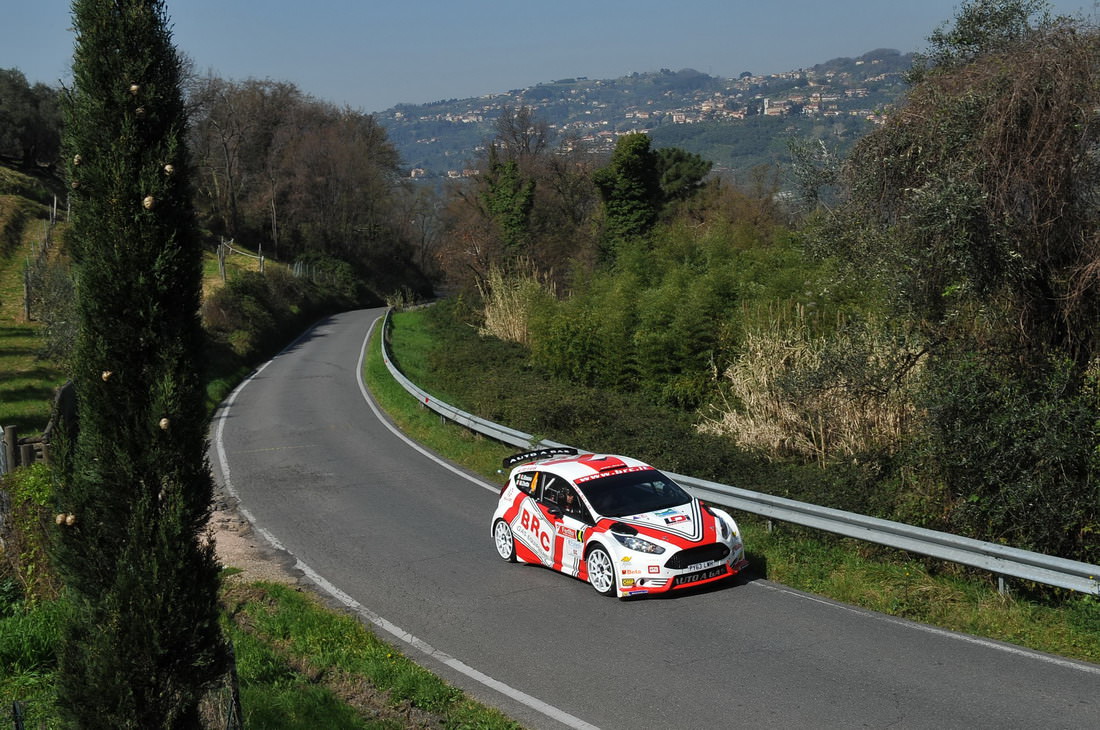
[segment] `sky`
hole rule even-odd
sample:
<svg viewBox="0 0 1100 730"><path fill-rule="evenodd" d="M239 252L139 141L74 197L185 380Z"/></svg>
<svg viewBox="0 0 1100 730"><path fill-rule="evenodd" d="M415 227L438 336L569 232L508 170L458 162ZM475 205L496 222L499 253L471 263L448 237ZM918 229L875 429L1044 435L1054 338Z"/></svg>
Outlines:
<svg viewBox="0 0 1100 730"><path fill-rule="evenodd" d="M906 52L925 50L927 36L954 17L962 0L562 0L538 2L514 0L168 0L167 7L176 47L193 60L197 71L236 81L253 78L290 82L312 97L367 113L381 112L403 102L417 104L497 93L564 78L607 79L662 69L692 68L719 77L789 71L841 57L855 57L880 47ZM74 39L68 0L21 1L0 26L0 69L18 68L30 80L56 86L69 80ZM1097 21L1095 0L1051 0L1053 11Z"/></svg>

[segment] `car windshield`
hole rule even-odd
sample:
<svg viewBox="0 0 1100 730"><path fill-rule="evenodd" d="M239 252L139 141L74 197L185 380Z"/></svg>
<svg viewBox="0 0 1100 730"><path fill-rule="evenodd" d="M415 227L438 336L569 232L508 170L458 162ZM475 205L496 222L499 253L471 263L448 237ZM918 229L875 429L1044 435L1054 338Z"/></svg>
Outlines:
<svg viewBox="0 0 1100 730"><path fill-rule="evenodd" d="M691 496L666 476L656 470L649 470L612 475L583 483L578 486L595 511L606 517L622 517L655 511L689 503Z"/></svg>

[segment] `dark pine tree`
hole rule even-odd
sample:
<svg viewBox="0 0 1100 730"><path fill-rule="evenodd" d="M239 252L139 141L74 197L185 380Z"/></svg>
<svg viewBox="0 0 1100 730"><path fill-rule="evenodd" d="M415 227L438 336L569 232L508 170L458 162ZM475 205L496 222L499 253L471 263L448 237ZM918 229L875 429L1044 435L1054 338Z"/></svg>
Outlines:
<svg viewBox="0 0 1100 730"><path fill-rule="evenodd" d="M593 181L604 203L605 221L601 254L605 261L612 259L616 248L624 242L646 236L656 223L662 202L660 183L659 157L651 148L649 135L638 133L625 135L619 138L607 166L596 171L593 176Z"/></svg>
<svg viewBox="0 0 1100 730"><path fill-rule="evenodd" d="M213 487L206 451L206 417L198 367L203 335L199 319L202 254L191 204L191 166L185 146L185 112L181 91L181 62L172 44L164 2L153 0L73 0L72 11L76 37L72 87L65 96L65 153L71 187L72 227L70 242L77 275L79 330L72 370L78 396L78 433L66 456L58 506L71 525L60 519L57 559L74 604L60 656L59 701L70 722L82 728L196 728L200 695L224 670L227 652L218 621L218 563L207 530Z"/></svg>

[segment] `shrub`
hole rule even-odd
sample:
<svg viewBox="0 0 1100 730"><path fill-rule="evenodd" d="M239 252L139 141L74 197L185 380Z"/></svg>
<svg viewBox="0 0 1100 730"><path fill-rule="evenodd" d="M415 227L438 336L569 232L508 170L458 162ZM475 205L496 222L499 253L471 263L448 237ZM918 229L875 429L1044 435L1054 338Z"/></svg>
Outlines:
<svg viewBox="0 0 1100 730"><path fill-rule="evenodd" d="M255 271L243 271L204 300L202 308L203 323L209 334L218 341L227 343L238 357L250 362L272 353L285 339L285 332L304 325L307 319L323 309L336 303L312 296L311 285L302 282L282 267L272 266L263 274Z"/></svg>
<svg viewBox="0 0 1100 730"><path fill-rule="evenodd" d="M256 358L263 351L265 342L276 334L275 317L270 305L272 297L262 273L243 271L224 287L215 292L203 302L203 317L205 326L211 334L218 335L227 340L238 355L246 359Z"/></svg>
<svg viewBox="0 0 1100 730"><path fill-rule="evenodd" d="M915 445L911 457L919 480L943 485L949 502L942 506L953 529L970 536L1049 554L1096 563L1100 558L1100 414L1095 373L1081 382L1068 362L1053 362L1045 375L1032 372L1025 379L971 353L949 354L935 361L922 388L920 405L927 411L927 436Z"/></svg>
<svg viewBox="0 0 1100 730"><path fill-rule="evenodd" d="M309 251L296 258L293 268L297 275L315 285L325 297L344 301L349 305L365 302L370 298L362 279L349 263L316 251Z"/></svg>

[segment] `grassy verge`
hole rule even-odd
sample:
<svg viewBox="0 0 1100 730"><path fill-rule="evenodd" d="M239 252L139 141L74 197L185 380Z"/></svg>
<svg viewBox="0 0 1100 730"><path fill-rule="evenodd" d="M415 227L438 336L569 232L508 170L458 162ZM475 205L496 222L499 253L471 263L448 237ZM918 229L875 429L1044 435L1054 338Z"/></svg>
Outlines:
<svg viewBox="0 0 1100 730"><path fill-rule="evenodd" d="M312 596L278 584L258 583L228 587L223 594L227 609L227 630L236 647L246 728L394 728L417 727L472 728L514 728L519 727L498 712L477 704L379 639L356 618L326 609Z"/></svg>
<svg viewBox="0 0 1100 730"><path fill-rule="evenodd" d="M833 538L794 526L780 525L769 531L765 522L751 515L735 513L742 528L754 573L792 587L884 613L1086 661L1100 662L1100 599L1075 594L1045 602L999 594L992 582L949 565L939 565L853 540ZM420 406L392 380L381 361L376 337L366 365L366 378L371 389L392 419L412 437L453 461L490 478L500 479L496 471L500 457L513 449L489 441L453 424L441 424L439 417ZM406 312L396 315L392 342L393 356L412 381L434 394L430 359L434 344L422 312ZM463 408L460 400L451 403Z"/></svg>
<svg viewBox="0 0 1100 730"><path fill-rule="evenodd" d="M234 645L244 727L289 730L321 728L400 728L415 727L513 729L520 727L500 712L477 703L379 639L355 617L324 607L316 596L280 584L226 582L222 595L225 632ZM0 617L0 695L7 709L17 699L23 708L28 728L62 728L54 694L55 648L60 638L64 601L45 601ZM224 727L229 695L221 691L205 707L206 727Z"/></svg>

